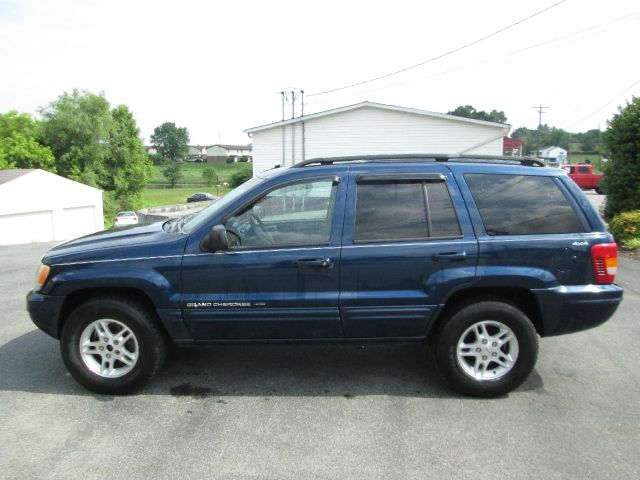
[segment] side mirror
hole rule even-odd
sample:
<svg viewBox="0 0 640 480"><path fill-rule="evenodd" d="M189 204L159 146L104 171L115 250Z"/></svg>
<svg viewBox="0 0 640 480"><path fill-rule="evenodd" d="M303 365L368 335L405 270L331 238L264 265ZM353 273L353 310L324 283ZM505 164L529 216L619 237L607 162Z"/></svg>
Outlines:
<svg viewBox="0 0 640 480"><path fill-rule="evenodd" d="M204 237L202 244L203 250L208 251L213 253L214 252L228 249L228 240L226 228L225 229L224 225L219 224L214 226L210 232Z"/></svg>

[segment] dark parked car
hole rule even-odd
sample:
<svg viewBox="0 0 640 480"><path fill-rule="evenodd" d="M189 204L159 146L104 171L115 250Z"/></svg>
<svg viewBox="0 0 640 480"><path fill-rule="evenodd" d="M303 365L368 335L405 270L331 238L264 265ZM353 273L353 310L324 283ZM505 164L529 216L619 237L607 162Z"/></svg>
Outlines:
<svg viewBox="0 0 640 480"><path fill-rule="evenodd" d="M214 196L208 193L204 192L200 192L192 195L187 198L187 203L196 202L207 201L211 201L216 200Z"/></svg>
<svg viewBox="0 0 640 480"><path fill-rule="evenodd" d="M34 324L60 341L64 362L75 379L94 392L127 393L141 386L160 370L169 344L188 346L230 342L285 341L430 342L440 374L456 391L477 396L500 396L514 389L530 375L538 354L538 337L566 334L600 325L613 315L624 293L614 282L617 264L617 247L598 214L564 170L542 167L532 160L398 156L312 160L259 174L199 213L166 222L94 234L52 248L42 259L35 286L26 299Z"/></svg>

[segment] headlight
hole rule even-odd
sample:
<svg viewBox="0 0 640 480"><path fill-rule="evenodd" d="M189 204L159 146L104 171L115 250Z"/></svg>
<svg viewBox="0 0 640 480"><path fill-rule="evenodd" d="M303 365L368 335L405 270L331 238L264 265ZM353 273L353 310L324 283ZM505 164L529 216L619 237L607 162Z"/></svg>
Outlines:
<svg viewBox="0 0 640 480"><path fill-rule="evenodd" d="M34 287L34 291L39 291L42 287L46 281L49 275L50 271L50 266L43 264L41 264L37 272Z"/></svg>

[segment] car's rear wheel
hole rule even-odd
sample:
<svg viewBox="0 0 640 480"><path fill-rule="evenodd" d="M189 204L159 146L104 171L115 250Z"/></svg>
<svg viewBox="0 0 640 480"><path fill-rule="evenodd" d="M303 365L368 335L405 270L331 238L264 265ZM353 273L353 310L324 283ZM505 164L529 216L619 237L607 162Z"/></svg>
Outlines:
<svg viewBox="0 0 640 480"><path fill-rule="evenodd" d="M76 308L70 315L63 328L60 345L65 365L73 377L81 384L92 391L105 394L121 394L133 392L151 379L159 370L166 356L167 342L164 334L151 313L142 305L132 301L118 298L101 297L87 301Z"/></svg>
<svg viewBox="0 0 640 480"><path fill-rule="evenodd" d="M446 381L456 390L462 393L475 396L492 397L504 395L516 388L528 377L535 365L538 349L537 333L528 317L516 307L505 302L491 300L472 303L453 311L447 318L439 331L435 346L438 369Z"/></svg>

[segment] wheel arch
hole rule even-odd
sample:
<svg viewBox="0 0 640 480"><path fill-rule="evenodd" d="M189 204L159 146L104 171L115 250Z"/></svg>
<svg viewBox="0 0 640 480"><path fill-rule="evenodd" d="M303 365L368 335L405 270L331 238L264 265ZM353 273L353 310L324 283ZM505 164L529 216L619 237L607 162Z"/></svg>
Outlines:
<svg viewBox="0 0 640 480"><path fill-rule="evenodd" d="M502 286L496 287L487 286L459 290L446 299L444 306L432 323L428 333L429 337L435 337L439 329L454 313L471 304L483 301L501 301L512 305L520 309L531 321L538 335L544 336L544 325L542 311L539 303L535 296L529 289L518 287L506 287Z"/></svg>
<svg viewBox="0 0 640 480"><path fill-rule="evenodd" d="M158 316L157 312L153 303L150 298L144 291L130 288L111 288L95 288L79 289L68 295L62 307L58 324L58 338L60 338L65 324L70 314L81 304L91 299L99 297L106 297L120 299L138 304L151 314L152 317L161 329L167 339L170 339L165 326Z"/></svg>

